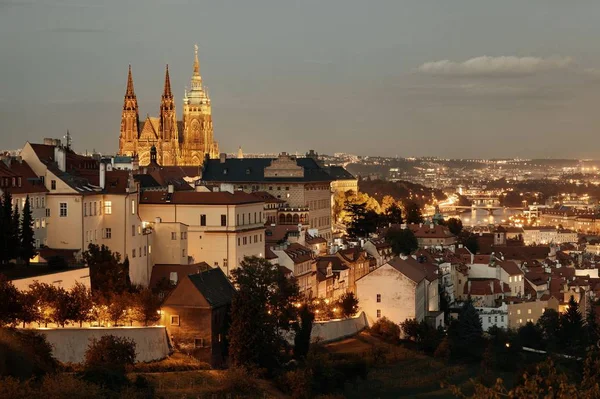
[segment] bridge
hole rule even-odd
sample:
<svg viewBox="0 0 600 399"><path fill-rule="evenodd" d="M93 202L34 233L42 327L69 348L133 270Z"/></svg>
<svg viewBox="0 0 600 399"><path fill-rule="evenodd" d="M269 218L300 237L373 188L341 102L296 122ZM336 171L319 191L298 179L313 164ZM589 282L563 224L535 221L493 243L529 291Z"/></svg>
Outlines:
<svg viewBox="0 0 600 399"><path fill-rule="evenodd" d="M447 205L445 206L440 206L440 209L449 210L486 210L489 215L493 215L494 210L517 210L522 211L526 208L516 207L512 207L485 205L478 205L474 204L470 206Z"/></svg>

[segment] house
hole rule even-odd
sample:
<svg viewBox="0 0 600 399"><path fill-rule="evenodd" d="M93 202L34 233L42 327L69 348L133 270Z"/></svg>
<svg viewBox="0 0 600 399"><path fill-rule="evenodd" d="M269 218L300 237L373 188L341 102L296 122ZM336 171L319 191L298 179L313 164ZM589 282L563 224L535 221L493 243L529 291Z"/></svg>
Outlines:
<svg viewBox="0 0 600 399"><path fill-rule="evenodd" d="M481 323L483 331L487 331L493 327L503 328L504 329L508 328L509 320L507 308L507 304L501 304L500 306L494 307L476 307Z"/></svg>
<svg viewBox="0 0 600 399"><path fill-rule="evenodd" d="M504 298L505 295L510 295L510 288L507 283L502 283L500 280L491 278L483 278L479 279L469 278L466 285L464 287L463 298L467 297L471 298L475 307L495 307L500 299Z"/></svg>
<svg viewBox="0 0 600 399"><path fill-rule="evenodd" d="M334 255L318 257L315 261L316 265L317 289L317 297L335 300L339 298L348 291L349 267L344 263L340 257Z"/></svg>
<svg viewBox="0 0 600 399"><path fill-rule="evenodd" d="M443 325L443 317L438 317L439 305L438 280L434 265L422 264L412 258L404 259L396 257L357 280L357 295L361 309L365 312L368 322L372 324L381 318L385 317L396 323L401 323L408 319L425 320L431 313L436 315L436 325Z"/></svg>
<svg viewBox="0 0 600 399"><path fill-rule="evenodd" d="M368 257L368 254L363 250L357 247L352 247L354 248L341 249L336 252L336 255L342 260L349 270L347 288L348 292L356 293L356 281L368 273L371 269L370 265L371 261Z"/></svg>
<svg viewBox="0 0 600 399"><path fill-rule="evenodd" d="M175 232L173 239L185 240L187 244L182 250L182 257L191 256L194 262L204 261L213 266L221 267L227 275L240 264L245 256L264 256L265 247L264 242L265 229L263 216L264 202L255 196L243 192L179 191L166 189L162 190L143 191L140 197L139 214L145 224L155 229L166 229L163 224L168 223L172 226L185 225L183 238Z"/></svg>
<svg viewBox="0 0 600 399"><path fill-rule="evenodd" d="M559 300L550 294L543 294L540 298L533 300L512 300L510 298L507 302L508 316L508 327L517 329L528 322L536 323L546 310L549 309L559 310Z"/></svg>
<svg viewBox="0 0 600 399"><path fill-rule="evenodd" d="M47 191L45 195L45 208L42 209L42 195L39 199L39 211L45 215L46 233L46 246L53 249L75 251L79 259L82 252L86 250L90 244L105 245L113 252L120 254L121 259L128 258L131 281L135 284L148 285L152 264L151 253L152 237L144 227L138 214L139 196L139 187L128 170L108 170L107 165L93 158L77 154L56 140L46 139L44 144L36 144L27 142L21 152L22 160L39 180ZM40 218L40 226L44 223L44 218Z"/></svg>
<svg viewBox="0 0 600 399"><path fill-rule="evenodd" d="M383 238L373 238L375 239L370 239L363 245L363 249L371 256L376 260L377 266L381 266L390 260L394 258L394 256L391 245Z"/></svg>
<svg viewBox="0 0 600 399"><path fill-rule="evenodd" d="M441 225L430 223L432 224L411 224L407 226L414 234L417 239L420 248L439 247L449 247L455 245L457 241L455 236L451 234L447 227Z"/></svg>
<svg viewBox="0 0 600 399"><path fill-rule="evenodd" d="M315 256L313 251L305 246L297 242L290 244L285 244L278 247L272 247L271 250L278 258L278 264L285 267L291 271L296 279L301 293L309 297L317 297L317 289L314 277L315 272L313 262Z"/></svg>
<svg viewBox="0 0 600 399"><path fill-rule="evenodd" d="M201 360L209 363L214 367L220 367L226 364L227 356L228 315L235 290L224 273L220 268L214 268L200 273L187 275L180 279L175 288L166 298L161 309L161 323L166 326L167 332L171 338L175 347Z"/></svg>

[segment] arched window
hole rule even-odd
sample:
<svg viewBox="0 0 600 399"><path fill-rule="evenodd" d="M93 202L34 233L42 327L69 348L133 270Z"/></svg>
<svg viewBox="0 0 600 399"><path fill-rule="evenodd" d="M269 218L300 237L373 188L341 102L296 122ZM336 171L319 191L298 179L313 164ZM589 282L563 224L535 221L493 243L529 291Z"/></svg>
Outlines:
<svg viewBox="0 0 600 399"><path fill-rule="evenodd" d="M287 214L286 217L286 223L289 224L293 223L293 219L291 214Z"/></svg>
<svg viewBox="0 0 600 399"><path fill-rule="evenodd" d="M298 214L294 214L293 217L293 222L294 224L298 224L300 220L299 216Z"/></svg>
<svg viewBox="0 0 600 399"><path fill-rule="evenodd" d="M281 224L285 224L286 220L285 213L284 215L283 213L279 215L279 223Z"/></svg>

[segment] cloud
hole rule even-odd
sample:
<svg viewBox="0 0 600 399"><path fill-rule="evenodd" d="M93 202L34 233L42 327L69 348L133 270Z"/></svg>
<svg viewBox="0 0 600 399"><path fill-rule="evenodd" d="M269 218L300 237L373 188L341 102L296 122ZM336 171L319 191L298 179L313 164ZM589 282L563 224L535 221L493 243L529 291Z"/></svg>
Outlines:
<svg viewBox="0 0 600 399"><path fill-rule="evenodd" d="M548 58L530 57L502 56L498 57L482 56L467 60L461 63L445 60L424 63L416 69L420 73L431 75L450 76L514 76L531 75L536 73L569 68L574 62L572 58L568 57L552 57Z"/></svg>

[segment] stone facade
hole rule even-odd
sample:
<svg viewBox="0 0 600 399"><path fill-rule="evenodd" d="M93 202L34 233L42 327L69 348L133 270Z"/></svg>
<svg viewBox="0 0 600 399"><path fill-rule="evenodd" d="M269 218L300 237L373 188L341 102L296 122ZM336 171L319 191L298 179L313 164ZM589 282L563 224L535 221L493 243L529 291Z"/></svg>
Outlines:
<svg viewBox="0 0 600 399"><path fill-rule="evenodd" d="M166 69L164 88L161 101L159 118L147 116L144 122L140 125L138 104L134 89L131 67L129 69L127 86L122 113L119 146L119 154L129 156L137 155L140 165L144 166L150 164L150 150L154 145L157 150L157 162L163 166L184 165L200 165L207 155L212 158L216 158L219 152L218 145L214 140L212 118L211 101L202 83L196 45L195 52L195 59L190 91L186 91L183 101L183 121L177 121L176 107L171 89L168 65Z"/></svg>

